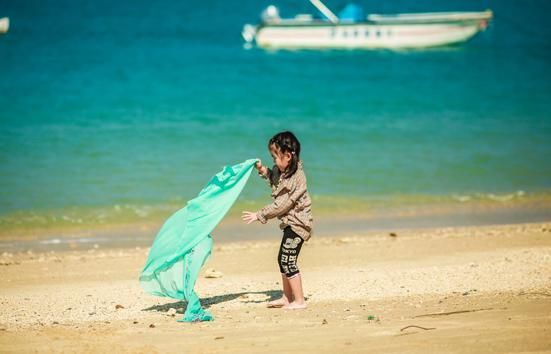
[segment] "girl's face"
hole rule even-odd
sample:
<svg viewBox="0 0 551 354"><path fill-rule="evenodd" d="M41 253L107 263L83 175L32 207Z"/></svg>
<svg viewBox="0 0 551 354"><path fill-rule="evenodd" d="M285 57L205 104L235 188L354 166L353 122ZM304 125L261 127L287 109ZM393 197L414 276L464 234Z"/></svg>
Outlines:
<svg viewBox="0 0 551 354"><path fill-rule="evenodd" d="M282 153L280 149L274 144L273 144L269 146L270 154L271 154L274 162L280 171L285 172L288 167L292 158L291 153L288 152Z"/></svg>

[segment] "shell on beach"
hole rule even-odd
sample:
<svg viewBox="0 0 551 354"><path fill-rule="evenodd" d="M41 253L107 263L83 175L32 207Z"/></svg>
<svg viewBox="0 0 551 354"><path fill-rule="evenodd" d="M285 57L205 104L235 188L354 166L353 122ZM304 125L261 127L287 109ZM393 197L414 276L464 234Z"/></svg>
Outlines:
<svg viewBox="0 0 551 354"><path fill-rule="evenodd" d="M223 277L223 273L214 269L215 268L210 268L206 270L204 276L206 278L219 278Z"/></svg>

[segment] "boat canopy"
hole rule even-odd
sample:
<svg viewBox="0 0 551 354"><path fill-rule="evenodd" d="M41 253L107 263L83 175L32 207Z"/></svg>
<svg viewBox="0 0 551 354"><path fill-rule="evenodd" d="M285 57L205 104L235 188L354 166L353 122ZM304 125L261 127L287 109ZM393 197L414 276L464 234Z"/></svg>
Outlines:
<svg viewBox="0 0 551 354"><path fill-rule="evenodd" d="M359 22L365 20L365 14L364 9L360 6L353 3L348 4L339 12L338 17L341 22Z"/></svg>

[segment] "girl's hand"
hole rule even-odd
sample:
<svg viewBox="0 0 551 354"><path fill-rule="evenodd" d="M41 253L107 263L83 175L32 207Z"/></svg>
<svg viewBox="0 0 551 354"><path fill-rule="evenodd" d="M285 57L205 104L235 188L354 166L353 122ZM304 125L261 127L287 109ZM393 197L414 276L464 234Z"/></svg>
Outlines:
<svg viewBox="0 0 551 354"><path fill-rule="evenodd" d="M257 217L256 213L247 211L243 211L242 214L242 220L249 224L255 221L258 221L258 217Z"/></svg>
<svg viewBox="0 0 551 354"><path fill-rule="evenodd" d="M259 158L255 166L257 169L259 174L265 177L267 173L267 167L262 165L261 161Z"/></svg>

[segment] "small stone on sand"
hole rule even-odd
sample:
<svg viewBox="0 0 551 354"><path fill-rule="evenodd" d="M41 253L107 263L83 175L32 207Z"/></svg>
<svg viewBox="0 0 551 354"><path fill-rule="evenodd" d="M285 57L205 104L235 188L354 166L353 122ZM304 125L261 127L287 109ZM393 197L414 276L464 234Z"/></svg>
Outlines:
<svg viewBox="0 0 551 354"><path fill-rule="evenodd" d="M205 271L205 278L219 278L223 277L223 273L212 268L210 268Z"/></svg>

